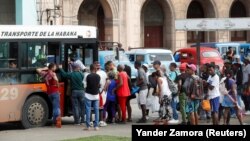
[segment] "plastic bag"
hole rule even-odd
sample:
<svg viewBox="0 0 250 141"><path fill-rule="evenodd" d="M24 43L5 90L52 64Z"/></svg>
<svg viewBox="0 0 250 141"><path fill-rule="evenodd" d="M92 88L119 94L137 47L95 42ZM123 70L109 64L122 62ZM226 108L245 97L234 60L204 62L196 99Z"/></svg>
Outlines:
<svg viewBox="0 0 250 141"><path fill-rule="evenodd" d="M211 109L210 101L208 100L202 100L202 109L206 111L210 111Z"/></svg>
<svg viewBox="0 0 250 141"><path fill-rule="evenodd" d="M153 96L152 99L152 108L151 106L152 110L151 108L153 114L154 111L155 112L159 112L160 107L159 98L158 96Z"/></svg>

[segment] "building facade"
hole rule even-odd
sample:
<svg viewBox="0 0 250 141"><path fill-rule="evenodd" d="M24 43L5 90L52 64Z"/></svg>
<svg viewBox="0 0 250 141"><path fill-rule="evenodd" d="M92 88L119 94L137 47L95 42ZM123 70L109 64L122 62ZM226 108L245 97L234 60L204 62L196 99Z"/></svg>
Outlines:
<svg viewBox="0 0 250 141"><path fill-rule="evenodd" d="M9 25L16 25L14 24L21 25L36 25L37 23L37 19L36 4L37 6L36 0L1 0L0 3L0 25L8 24Z"/></svg>
<svg viewBox="0 0 250 141"><path fill-rule="evenodd" d="M86 25L97 26L99 30L99 39L105 41L110 41L121 42L124 48L143 47L161 47L174 50L188 46L196 41L196 32L176 31L174 23L175 19L200 18L209 18L250 17L250 0L32 0L36 2L36 18L38 24L52 24L75 25ZM216 31L212 32L203 32L201 35L201 42L222 42L237 41L248 42L250 39L250 33L246 31ZM9 15L14 12L10 9L7 9ZM0 15L5 13L0 11ZM7 1L14 1L12 0L4 0ZM7 21L13 20L12 18Z"/></svg>

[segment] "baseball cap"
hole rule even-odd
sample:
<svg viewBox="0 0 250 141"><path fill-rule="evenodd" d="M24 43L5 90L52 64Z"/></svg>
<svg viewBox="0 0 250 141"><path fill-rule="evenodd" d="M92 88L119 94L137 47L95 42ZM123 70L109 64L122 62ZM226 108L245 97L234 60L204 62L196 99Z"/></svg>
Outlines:
<svg viewBox="0 0 250 141"><path fill-rule="evenodd" d="M151 64L156 65L161 65L161 62L158 60L156 60Z"/></svg>
<svg viewBox="0 0 250 141"><path fill-rule="evenodd" d="M180 70L186 70L187 66L187 63L182 63L179 67Z"/></svg>
<svg viewBox="0 0 250 141"><path fill-rule="evenodd" d="M141 65L147 68L149 68L149 66L150 65L146 64Z"/></svg>
<svg viewBox="0 0 250 141"><path fill-rule="evenodd" d="M73 69L80 68L80 65L77 63L73 63L71 64Z"/></svg>
<svg viewBox="0 0 250 141"><path fill-rule="evenodd" d="M186 67L194 71L198 70L197 69L196 65L192 64L187 64Z"/></svg>

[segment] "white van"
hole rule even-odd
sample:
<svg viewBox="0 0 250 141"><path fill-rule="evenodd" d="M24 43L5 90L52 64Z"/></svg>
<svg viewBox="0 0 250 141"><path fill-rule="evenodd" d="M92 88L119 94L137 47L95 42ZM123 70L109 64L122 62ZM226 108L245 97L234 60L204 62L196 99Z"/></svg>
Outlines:
<svg viewBox="0 0 250 141"><path fill-rule="evenodd" d="M169 71L169 66L172 62L176 63L174 59L173 54L171 50L164 49L146 48L141 48L133 49L133 48L129 50L131 51L127 51L126 53L130 61L130 62L134 64L135 61L141 61L141 62L149 65L149 72L153 72L154 70L152 63L156 60L162 61L160 62L165 65L168 71Z"/></svg>

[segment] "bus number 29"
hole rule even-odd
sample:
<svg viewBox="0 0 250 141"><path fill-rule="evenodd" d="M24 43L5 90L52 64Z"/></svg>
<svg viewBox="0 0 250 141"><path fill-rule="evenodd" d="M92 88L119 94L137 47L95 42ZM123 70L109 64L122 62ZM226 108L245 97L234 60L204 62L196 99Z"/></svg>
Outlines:
<svg viewBox="0 0 250 141"><path fill-rule="evenodd" d="M18 95L18 89L16 88L9 88L11 89L6 88L2 88L1 90L0 88L0 101L14 100L17 99Z"/></svg>

